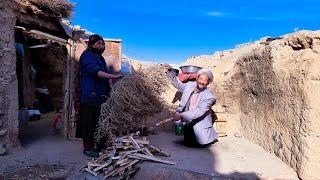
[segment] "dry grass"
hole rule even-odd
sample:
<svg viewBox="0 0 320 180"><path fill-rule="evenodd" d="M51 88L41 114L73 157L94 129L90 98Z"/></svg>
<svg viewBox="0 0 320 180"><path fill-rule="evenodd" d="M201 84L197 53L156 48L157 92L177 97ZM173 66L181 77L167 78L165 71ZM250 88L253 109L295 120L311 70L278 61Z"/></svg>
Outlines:
<svg viewBox="0 0 320 180"><path fill-rule="evenodd" d="M155 65L144 69L140 69L133 73L132 75L124 77L115 84L110 94L110 98L102 105L99 123L95 137L98 141L101 137L105 137L109 140L116 136L120 136L136 131L139 127L144 126L148 117L160 112L164 109L165 105L160 95L165 91L169 84L169 82L166 76L166 69L158 65Z"/></svg>
<svg viewBox="0 0 320 180"><path fill-rule="evenodd" d="M43 9L50 11L54 13L56 13L66 18L71 16L72 14L73 6L74 8L74 3L72 3L66 0L30 0L28 1L32 2L40 8Z"/></svg>

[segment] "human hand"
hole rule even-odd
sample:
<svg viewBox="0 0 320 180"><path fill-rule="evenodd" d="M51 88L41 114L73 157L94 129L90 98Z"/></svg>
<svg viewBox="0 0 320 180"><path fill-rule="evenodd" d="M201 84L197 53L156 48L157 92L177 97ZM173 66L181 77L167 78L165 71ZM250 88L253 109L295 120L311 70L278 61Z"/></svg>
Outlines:
<svg viewBox="0 0 320 180"><path fill-rule="evenodd" d="M122 73L119 73L114 75L116 79L117 78L120 78L124 76Z"/></svg>
<svg viewBox="0 0 320 180"><path fill-rule="evenodd" d="M173 68L172 69L171 65L167 64L161 64L161 66L162 66L168 69L168 70L172 70Z"/></svg>
<svg viewBox="0 0 320 180"><path fill-rule="evenodd" d="M180 113L176 112L173 118L174 121L178 121L182 119L182 117Z"/></svg>

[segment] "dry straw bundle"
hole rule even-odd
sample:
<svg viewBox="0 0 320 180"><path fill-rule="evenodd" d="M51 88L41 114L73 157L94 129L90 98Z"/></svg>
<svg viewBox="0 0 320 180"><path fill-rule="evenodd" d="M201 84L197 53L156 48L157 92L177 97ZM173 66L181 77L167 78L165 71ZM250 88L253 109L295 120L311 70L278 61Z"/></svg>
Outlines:
<svg viewBox="0 0 320 180"><path fill-rule="evenodd" d="M63 17L66 18L71 16L72 15L72 11L74 6L74 3L67 2L69 1L67 0L29 0L32 2L39 7L39 8L48 10L54 13L58 13L59 14Z"/></svg>
<svg viewBox="0 0 320 180"><path fill-rule="evenodd" d="M159 65L152 65L152 66L142 69L141 68L130 75L124 77L115 83L111 91L110 96L101 108L101 113L98 126L95 135L97 141L104 137L109 140L114 138L116 136L121 136L137 130L137 129L145 124L147 118L162 111L165 105L160 95L165 91L169 84L166 74L167 69Z"/></svg>

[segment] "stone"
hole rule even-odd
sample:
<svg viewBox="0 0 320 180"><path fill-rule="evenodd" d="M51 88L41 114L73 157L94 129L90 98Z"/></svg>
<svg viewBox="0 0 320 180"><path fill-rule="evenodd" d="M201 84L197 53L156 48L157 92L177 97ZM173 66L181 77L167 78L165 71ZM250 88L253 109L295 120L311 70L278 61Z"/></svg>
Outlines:
<svg viewBox="0 0 320 180"><path fill-rule="evenodd" d="M0 137L2 137L6 135L7 135L7 130L5 129L1 129L0 132Z"/></svg>
<svg viewBox="0 0 320 180"><path fill-rule="evenodd" d="M5 155L7 151L6 152L6 148L5 148L3 143L0 142L0 155Z"/></svg>

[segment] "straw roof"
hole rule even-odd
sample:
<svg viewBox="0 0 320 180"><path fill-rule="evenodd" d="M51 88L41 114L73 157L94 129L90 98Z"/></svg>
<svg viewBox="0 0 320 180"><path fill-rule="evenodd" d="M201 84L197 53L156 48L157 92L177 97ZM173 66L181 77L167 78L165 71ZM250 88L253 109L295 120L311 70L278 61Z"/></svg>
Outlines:
<svg viewBox="0 0 320 180"><path fill-rule="evenodd" d="M67 18L71 16L74 5L74 3L72 3L67 0L27 0L39 8L43 10L51 12L61 16L62 17Z"/></svg>

